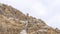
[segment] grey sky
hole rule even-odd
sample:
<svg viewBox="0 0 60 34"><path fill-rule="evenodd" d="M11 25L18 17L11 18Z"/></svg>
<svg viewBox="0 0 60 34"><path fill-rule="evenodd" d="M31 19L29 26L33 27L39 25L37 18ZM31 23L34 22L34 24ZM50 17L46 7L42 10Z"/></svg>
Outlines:
<svg viewBox="0 0 60 34"><path fill-rule="evenodd" d="M45 24L49 24L47 25L57 28L55 27L60 28L59 25L60 27L60 0L0 0L1 4L2 3L8 4L18 9L24 13L27 14L25 13L29 13L31 16L42 19L43 20L47 23Z"/></svg>

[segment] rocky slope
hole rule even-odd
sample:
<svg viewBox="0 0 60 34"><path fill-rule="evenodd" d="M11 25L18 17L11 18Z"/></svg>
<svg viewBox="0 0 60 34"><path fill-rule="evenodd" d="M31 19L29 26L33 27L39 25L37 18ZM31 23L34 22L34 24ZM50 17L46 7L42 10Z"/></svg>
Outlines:
<svg viewBox="0 0 60 34"><path fill-rule="evenodd" d="M54 29L46 24L44 23L45 22L40 19L35 18L31 16L30 17L27 13L26 15L24 14L20 11L8 5L0 3L0 34L21 34L19 33L23 30L26 30L27 34L60 34L60 30L56 29Z"/></svg>

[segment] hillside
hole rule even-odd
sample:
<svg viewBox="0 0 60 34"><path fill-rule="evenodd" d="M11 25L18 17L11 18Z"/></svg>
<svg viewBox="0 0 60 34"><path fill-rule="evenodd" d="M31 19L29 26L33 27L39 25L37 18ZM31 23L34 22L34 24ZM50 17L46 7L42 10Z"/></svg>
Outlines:
<svg viewBox="0 0 60 34"><path fill-rule="evenodd" d="M16 9L11 6L4 4L0 3L0 34L21 34L19 33L23 30L26 30L27 34L60 34L60 30L59 29L55 29L51 27L46 24L45 23L43 20L35 18L36 17L29 16L29 14L24 15L26 14L24 14L20 11Z"/></svg>

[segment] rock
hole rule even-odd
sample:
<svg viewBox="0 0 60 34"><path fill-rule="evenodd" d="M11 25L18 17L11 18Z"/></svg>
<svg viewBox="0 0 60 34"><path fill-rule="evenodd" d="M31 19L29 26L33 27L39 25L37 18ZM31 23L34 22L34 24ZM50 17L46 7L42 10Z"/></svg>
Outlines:
<svg viewBox="0 0 60 34"><path fill-rule="evenodd" d="M24 34L60 34L60 30L59 29L55 29L51 27L46 24L45 23L43 20L35 18L36 17L29 16L29 14L26 15L24 14L20 11L16 9L11 6L4 4L0 3L0 34L21 34L21 31L23 34L22 30L23 32L25 29L26 33Z"/></svg>

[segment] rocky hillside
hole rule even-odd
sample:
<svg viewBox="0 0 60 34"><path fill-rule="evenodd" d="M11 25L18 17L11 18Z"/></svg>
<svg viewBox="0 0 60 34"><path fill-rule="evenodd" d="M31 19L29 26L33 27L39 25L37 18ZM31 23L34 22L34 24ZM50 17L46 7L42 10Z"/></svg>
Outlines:
<svg viewBox="0 0 60 34"><path fill-rule="evenodd" d="M27 34L60 34L60 30L56 28L57 29L54 29L46 24L45 23L45 22L40 19L35 18L31 16L29 16L29 14L24 15L26 14L24 14L20 11L8 5L0 3L0 34L21 34L19 33L23 30L25 30Z"/></svg>

